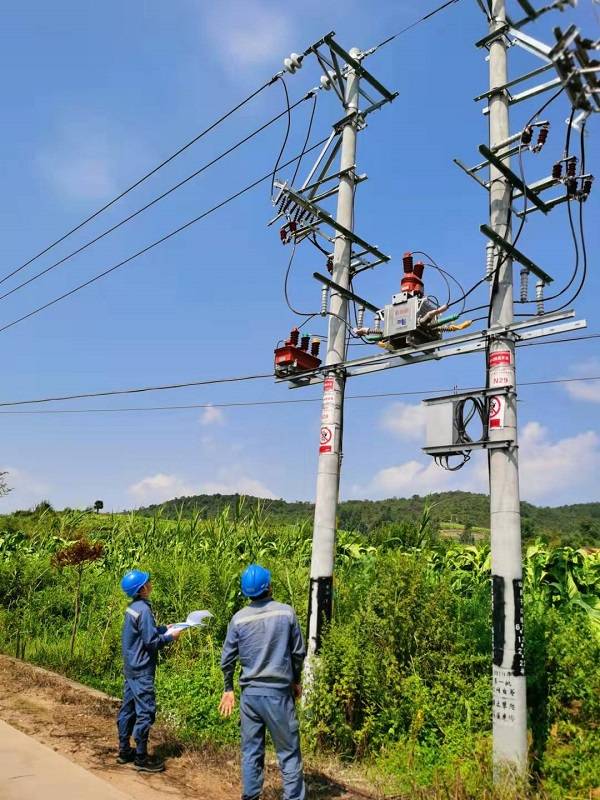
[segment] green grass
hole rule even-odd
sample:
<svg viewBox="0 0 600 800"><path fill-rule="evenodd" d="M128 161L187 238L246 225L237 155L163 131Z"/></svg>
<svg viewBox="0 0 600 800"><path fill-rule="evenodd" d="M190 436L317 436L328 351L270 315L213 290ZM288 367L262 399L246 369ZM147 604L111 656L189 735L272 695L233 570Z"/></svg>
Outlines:
<svg viewBox="0 0 600 800"><path fill-rule="evenodd" d="M490 652L489 548L486 544L466 545L439 538L437 526L427 513L419 521L385 522L368 533L338 531L334 618L327 634L311 697L301 716L306 752L358 769L387 791L421 797L490 798ZM207 520L199 514L168 519L130 514L109 516L70 512L0 517L0 638L2 649L117 695L121 689L119 635L126 601L118 586L122 572L134 565L151 570L156 587L152 602L160 622L179 620L194 608L210 608L216 617L209 631L192 631L165 654L158 671L157 691L162 715L186 742L221 746L238 742L237 719L221 721L216 710L221 691L220 648L230 616L244 603L239 591L239 573L248 562L259 561L272 569L276 598L294 604L305 627L311 544L311 521L278 526L260 510L239 505ZM600 707L600 558L569 547L555 547L539 542L526 548L525 575L528 687L534 792L541 798L585 798L600 783L597 765ZM81 536L104 544L103 558L86 564L81 573L81 613L72 657L69 653L78 573L75 567L56 568L56 553Z"/></svg>

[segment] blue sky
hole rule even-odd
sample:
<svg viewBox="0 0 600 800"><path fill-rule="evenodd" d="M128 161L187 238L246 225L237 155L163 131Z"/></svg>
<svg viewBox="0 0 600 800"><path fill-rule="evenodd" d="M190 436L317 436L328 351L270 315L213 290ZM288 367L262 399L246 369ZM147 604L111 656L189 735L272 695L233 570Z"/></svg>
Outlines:
<svg viewBox="0 0 600 800"><path fill-rule="evenodd" d="M342 45L367 49L436 5L419 1L332 4L308 0L299 7L264 0L203 2L46 2L4 3L3 90L2 276L123 189L278 70L284 57L334 29ZM272 349L295 322L283 299L283 277L289 253L266 223L272 215L268 187L261 187L112 275L2 334L2 400L265 372L272 368ZM461 2L371 56L367 67L400 97L372 118L359 140L358 169L370 177L357 191L357 231L392 256L392 263L360 278L356 291L383 305L398 288L403 251L424 249L468 286L482 276L485 243L478 229L487 216L486 194L452 164L453 156L475 164L478 145L487 139L486 122L473 98L487 87L487 64L472 43L485 34L485 20L474 0ZM85 506L102 497L108 509L121 509L188 493L237 491L289 499L314 498L320 406L309 403L289 406L93 415L0 415L1 460L14 492L1 501L4 511L48 498L57 506ZM542 504L590 501L598 498L600 382L520 390L522 496ZM485 490L485 468L478 458L455 476L442 472L424 456L422 415L417 398L348 401L341 497L403 496L449 488ZM43 278L1 302L0 320L3 325L95 274L218 202L272 167L283 136L284 120L133 222ZM102 216L19 275L26 278L133 211L284 108L282 87L274 86ZM482 355L472 355L351 380L349 395L479 385L484 381ZM319 388L293 391L267 380L127 398L74 402L62 408L110 407L319 397ZM519 352L518 369L521 381L600 374L598 344L591 342L527 348ZM562 284L572 268L573 254L564 205L544 219L532 214L519 245ZM585 206L590 277L575 309L597 332L599 187ZM553 125L544 153L524 159L528 180L542 178L563 151L568 103L560 97L546 115ZM299 246L289 291L298 308L319 308L319 292L310 274L324 268L316 249ZM577 11L548 15L527 30L550 43L553 25L574 19L590 37L600 35L593 0L581 0ZM332 93L319 93L313 139L322 138L341 114ZM302 70L286 81L295 100L318 82L318 65L307 60ZM294 112L288 156L297 153L306 132L309 105ZM598 172L599 119L590 119L586 145L590 170ZM511 75L538 66L531 56L511 51ZM535 101L513 109L515 131L535 110ZM433 275L427 288L443 291ZM475 297L485 303L486 287Z"/></svg>

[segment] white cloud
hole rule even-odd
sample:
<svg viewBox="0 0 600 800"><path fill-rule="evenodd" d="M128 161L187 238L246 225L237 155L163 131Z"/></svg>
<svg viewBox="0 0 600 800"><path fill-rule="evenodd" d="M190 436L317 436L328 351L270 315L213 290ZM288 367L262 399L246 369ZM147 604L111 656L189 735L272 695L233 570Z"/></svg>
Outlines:
<svg viewBox="0 0 600 800"><path fill-rule="evenodd" d="M393 404L383 412L381 420L381 425L384 429L396 434L401 438L419 441L424 441L426 423L425 412L425 408L422 404L414 405L399 402Z"/></svg>
<svg viewBox="0 0 600 800"><path fill-rule="evenodd" d="M187 484L179 476L171 474L158 473L152 476L149 476L128 487L128 491L139 503L160 503L174 498L197 494L199 490Z"/></svg>
<svg viewBox="0 0 600 800"><path fill-rule="evenodd" d="M564 387L567 392L572 398L594 403L600 403L600 381L590 381L580 380L575 382L565 384ZM600 375L600 360L593 358L575 365L572 371L576 376L596 376Z"/></svg>
<svg viewBox="0 0 600 800"><path fill-rule="evenodd" d="M600 437L595 431L585 431L573 436L553 441L550 437L550 431L538 422L529 422L522 429L520 437L519 460L521 495L522 499L538 503L558 504L597 499L598 491L597 476L600 470ZM482 453L474 453L469 463L460 471L454 473L443 470L432 461L422 461L413 460L380 469L366 485L355 485L350 489L353 497L381 497L423 495L435 492L460 489L465 491L488 492L487 460Z"/></svg>
<svg viewBox="0 0 600 800"><path fill-rule="evenodd" d="M555 504L561 502L573 502L572 493L576 490L578 499L597 499L598 487L597 476L600 469L600 437L593 431L584 432L552 442L549 436L549 430L537 422L530 422L524 426L520 439L519 455L520 461L521 495L525 499L537 502L541 501Z"/></svg>
<svg viewBox="0 0 600 800"><path fill-rule="evenodd" d="M281 5L261 0L221 0L221 2L203 5L206 14L203 18L211 42L228 71L242 73L246 69L277 61L282 53L286 53L286 44L291 41L294 28L293 23L293 15L284 11Z"/></svg>
<svg viewBox="0 0 600 800"><path fill-rule="evenodd" d="M129 175L134 175L151 159L139 141L132 141L125 131L116 130L107 119L72 113L70 117L58 120L56 128L50 135L51 143L38 155L36 160L39 170L61 199L98 201L106 199L121 190Z"/></svg>
<svg viewBox="0 0 600 800"><path fill-rule="evenodd" d="M10 493L0 500L0 513L7 513L12 510L29 508L34 506L42 500L49 498L51 490L50 485L27 472L19 468L10 466L1 466L0 471L8 473L5 478L7 486L11 489Z"/></svg>
<svg viewBox="0 0 600 800"><path fill-rule="evenodd" d="M222 410L213 406L207 406L203 411L200 421L203 426L211 426L224 424L224 414Z"/></svg>

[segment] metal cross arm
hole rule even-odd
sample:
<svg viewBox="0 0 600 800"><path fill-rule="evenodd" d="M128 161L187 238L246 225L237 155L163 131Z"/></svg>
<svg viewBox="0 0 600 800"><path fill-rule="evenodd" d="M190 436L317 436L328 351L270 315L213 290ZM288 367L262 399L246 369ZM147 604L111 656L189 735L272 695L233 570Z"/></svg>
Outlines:
<svg viewBox="0 0 600 800"><path fill-rule="evenodd" d="M377 259L386 262L390 260L390 257L381 252L378 248L370 244L340 223L332 216L319 206L305 199L297 192L287 187L283 187L282 192L292 198L295 203L308 211L323 223L331 227L347 239L358 245Z"/></svg>
<svg viewBox="0 0 600 800"><path fill-rule="evenodd" d="M546 273L513 245L494 231L490 226L484 224L480 226L480 231L511 257L528 269L546 284L552 283L553 278Z"/></svg>
<svg viewBox="0 0 600 800"><path fill-rule="evenodd" d="M335 369L341 371L347 376L356 376L427 361L438 360L447 357L485 350L490 340L502 335L510 334L519 341L540 338L575 330L579 330L587 326L587 320L575 320L561 324L555 324L563 320L572 320L575 313L572 309L544 314L537 317L503 326L496 326L486 329L401 349L392 353L384 353L341 362L335 365ZM288 381L290 388L298 388L323 382L326 372L332 368L331 365L296 374L293 379L283 378L277 382Z"/></svg>
<svg viewBox="0 0 600 800"><path fill-rule="evenodd" d="M378 313L380 309L378 306L372 304L355 293L345 288L319 273L315 272L313 276L316 280L322 283L337 292L343 297L354 301L374 313Z"/></svg>
<svg viewBox="0 0 600 800"><path fill-rule="evenodd" d="M530 201L539 208L542 212L547 214L548 210L544 202L532 191L529 188L504 162L485 145L479 145L479 152L503 174L511 184L525 194Z"/></svg>

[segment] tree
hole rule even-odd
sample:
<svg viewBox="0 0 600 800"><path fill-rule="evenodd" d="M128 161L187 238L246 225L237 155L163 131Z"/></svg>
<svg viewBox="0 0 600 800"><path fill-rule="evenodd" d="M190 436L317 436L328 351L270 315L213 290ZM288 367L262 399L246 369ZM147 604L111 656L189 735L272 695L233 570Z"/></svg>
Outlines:
<svg viewBox="0 0 600 800"><path fill-rule="evenodd" d="M99 542L94 543L84 538L81 538L56 553L54 557L54 565L59 568L74 567L76 575L75 584L74 617L70 643L70 655L73 656L76 637L81 614L81 596L83 573L86 566L102 557L103 553L103 544Z"/></svg>
<svg viewBox="0 0 600 800"><path fill-rule="evenodd" d="M6 477L8 474L8 472L4 471L0 473L0 498L6 495L13 489L7 486Z"/></svg>
<svg viewBox="0 0 600 800"><path fill-rule="evenodd" d="M97 513L98 513L104 508L104 504L102 500L96 500L94 503L94 508L96 512Z"/></svg>

